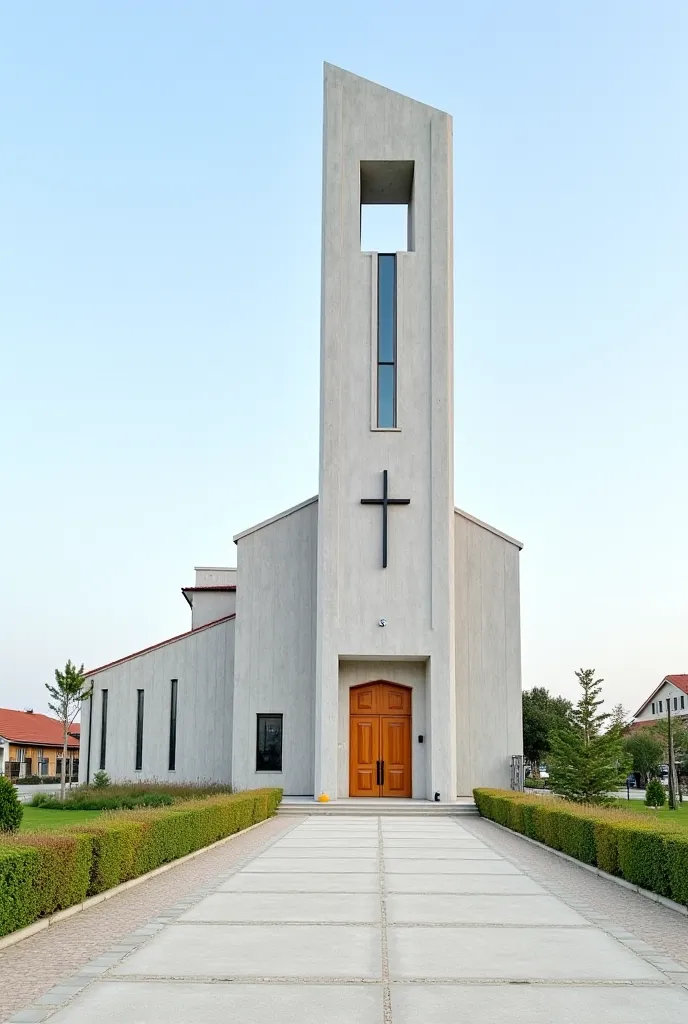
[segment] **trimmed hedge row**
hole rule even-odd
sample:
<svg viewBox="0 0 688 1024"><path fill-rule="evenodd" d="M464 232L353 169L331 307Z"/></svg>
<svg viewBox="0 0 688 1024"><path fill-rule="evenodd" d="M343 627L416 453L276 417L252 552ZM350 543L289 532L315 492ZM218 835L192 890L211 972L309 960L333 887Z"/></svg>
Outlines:
<svg viewBox="0 0 688 1024"><path fill-rule="evenodd" d="M199 849L266 819L275 813L283 793L278 789L266 789L190 801L163 808L105 813L98 819L48 834L26 833L0 841L0 936L25 926L40 918L81 902L87 898Z"/></svg>
<svg viewBox="0 0 688 1024"><path fill-rule="evenodd" d="M552 797L536 797L529 794L502 790L475 789L474 798L481 815L526 836L639 886L688 906L688 832L678 824L648 821L630 812L574 804Z"/></svg>

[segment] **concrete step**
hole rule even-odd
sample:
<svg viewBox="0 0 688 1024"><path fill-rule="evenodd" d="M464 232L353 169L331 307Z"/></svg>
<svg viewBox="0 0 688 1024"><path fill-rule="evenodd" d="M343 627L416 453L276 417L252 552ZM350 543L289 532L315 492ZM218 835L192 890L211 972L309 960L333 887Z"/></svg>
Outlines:
<svg viewBox="0 0 688 1024"><path fill-rule="evenodd" d="M344 799L321 803L310 798L294 798L284 797L277 812L278 816L297 816L310 815L314 816L371 817L387 816L416 818L421 817L440 817L477 816L478 812L473 800L468 798L457 803L451 804L420 800L384 799Z"/></svg>

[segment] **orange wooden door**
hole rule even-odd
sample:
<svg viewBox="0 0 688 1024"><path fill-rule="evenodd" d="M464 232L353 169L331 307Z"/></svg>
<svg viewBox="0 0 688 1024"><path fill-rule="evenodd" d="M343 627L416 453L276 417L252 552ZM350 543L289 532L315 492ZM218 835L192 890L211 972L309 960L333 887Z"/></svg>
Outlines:
<svg viewBox="0 0 688 1024"><path fill-rule="evenodd" d="M403 716L381 716L381 758L383 762L383 776L382 795L386 797L401 797L410 798L412 794L411 763L411 716Z"/></svg>
<svg viewBox="0 0 688 1024"><path fill-rule="evenodd" d="M378 781L380 757L380 717L376 715L352 715L350 719L350 764L349 768L350 788L350 797L379 797L381 788Z"/></svg>

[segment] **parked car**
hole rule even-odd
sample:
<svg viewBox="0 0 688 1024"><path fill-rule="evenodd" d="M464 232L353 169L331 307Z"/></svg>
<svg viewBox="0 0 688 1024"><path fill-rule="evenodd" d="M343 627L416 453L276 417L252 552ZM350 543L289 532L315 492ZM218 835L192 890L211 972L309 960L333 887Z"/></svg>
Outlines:
<svg viewBox="0 0 688 1024"><path fill-rule="evenodd" d="M542 765L541 765L539 770L540 774L540 778L545 779L549 779L549 773L546 766Z"/></svg>
<svg viewBox="0 0 688 1024"><path fill-rule="evenodd" d="M636 788L636 779L634 774L629 774L626 780L626 785L631 788Z"/></svg>

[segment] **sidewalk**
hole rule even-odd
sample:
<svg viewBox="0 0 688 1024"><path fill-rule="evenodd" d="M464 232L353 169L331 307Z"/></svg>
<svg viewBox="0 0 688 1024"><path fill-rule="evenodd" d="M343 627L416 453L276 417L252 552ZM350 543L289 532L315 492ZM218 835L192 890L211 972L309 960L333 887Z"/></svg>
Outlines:
<svg viewBox="0 0 688 1024"><path fill-rule="evenodd" d="M263 1019L282 1024L450 1024L463 1019L478 1024L547 1024L572 1020L579 1024L683 1024L688 1018L688 966L672 960L589 902L528 862L530 845L480 820L353 817L277 820L285 826L251 858L222 869L201 889L116 944L12 1021L88 1024L101 1018L111 1024L232 1024ZM502 849L501 836L513 845L509 854Z"/></svg>

